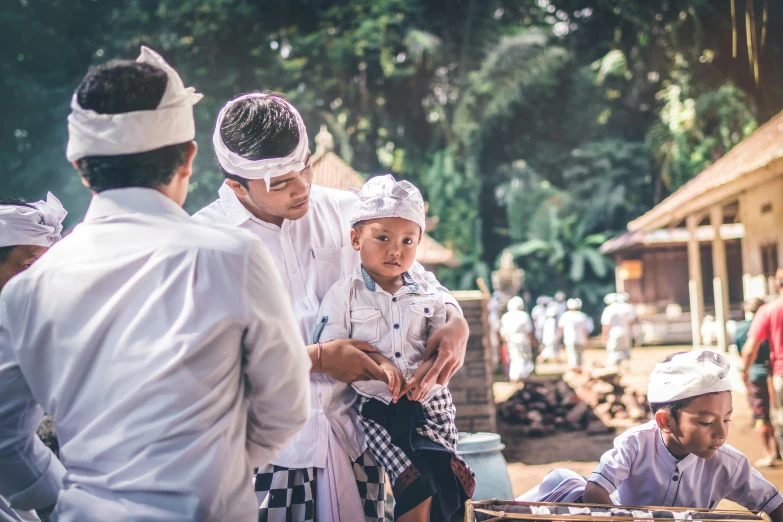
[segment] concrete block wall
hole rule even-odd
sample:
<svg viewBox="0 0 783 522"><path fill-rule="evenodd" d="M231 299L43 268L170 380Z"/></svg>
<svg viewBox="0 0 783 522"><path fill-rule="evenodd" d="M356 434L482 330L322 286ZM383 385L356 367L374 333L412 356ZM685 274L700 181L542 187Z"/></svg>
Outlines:
<svg viewBox="0 0 783 522"><path fill-rule="evenodd" d="M496 411L492 386L493 380L493 371L487 333L487 307L488 297L479 291L452 292L458 300L470 327L470 334L464 366L455 374L449 385L456 408L456 423L459 432L497 432Z"/></svg>

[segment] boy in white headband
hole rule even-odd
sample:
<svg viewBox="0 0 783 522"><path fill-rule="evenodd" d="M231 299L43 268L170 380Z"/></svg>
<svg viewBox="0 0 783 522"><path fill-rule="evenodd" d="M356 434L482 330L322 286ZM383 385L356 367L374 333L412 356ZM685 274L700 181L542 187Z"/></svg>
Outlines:
<svg viewBox="0 0 783 522"><path fill-rule="evenodd" d="M47 200L29 204L10 198L0 198L0 291L11 278L26 269L46 251L51 245L60 240L63 227L62 223L67 213L58 199L48 192Z"/></svg>
<svg viewBox="0 0 783 522"><path fill-rule="evenodd" d="M218 163L227 180L219 189L219 199L196 214L193 219L247 229L261 239L273 255L274 263L291 297L291 306L312 361L310 385L312 408L309 422L269 465L257 471L255 486L262 520L300 522L314 519L327 521L360 522L383 519L385 493L383 468L376 464L352 418L351 409L357 395L348 384L357 380L384 379L384 372L366 353L376 350L369 342L352 339L338 339L319 346L311 341L321 300L332 285L359 265L359 256L350 245L350 214L356 196L348 192L312 185L307 131L297 110L277 94L265 92L246 94L228 102L218 115L213 141ZM430 339L427 347L438 356L424 382L445 383L463 363L468 333L467 325L453 296L417 264L412 267L444 295L448 320Z"/></svg>
<svg viewBox="0 0 783 522"><path fill-rule="evenodd" d="M367 341L378 348L378 352L369 355L383 368L385 379L354 382L353 387L362 397L358 405L362 428L375 459L387 468L395 498L395 519L403 522L423 520L448 521L472 495L475 485L471 470L456 452L458 436L454 421L455 409L446 385L422 385L421 380L434 362L434 358L425 358L427 339L446 322L445 306L439 292L416 273L410 272L425 225L424 202L418 189L407 181L396 182L390 174L370 179L363 187L351 215L351 246L361 255L361 264L335 284L323 299L318 315L320 319L312 340L317 343L346 338Z"/></svg>
<svg viewBox="0 0 783 522"><path fill-rule="evenodd" d="M570 470L553 470L540 485L517 500L564 502L581 501L594 504L616 504L634 506L672 506L698 508L715 508L724 497L750 510L764 511L776 522L783 520L783 495L752 466L744 455L726 443L733 409L728 359L707 349L674 354L656 365L649 379L648 398L656 419L627 431L615 439L614 448L603 455L598 467L586 480Z"/></svg>
<svg viewBox="0 0 783 522"><path fill-rule="evenodd" d="M18 509L56 504L52 517L59 522L149 521L190 522L254 521L259 516L251 484L253 466L263 466L305 422L309 410L308 377L309 363L287 303L287 295L263 245L252 235L232 229L199 225L181 207L187 194L195 152L193 106L200 98L156 52L143 48L138 61L116 61L91 69L76 90L69 119L68 155L94 194L84 221L25 272L11 279L0 296L0 492ZM57 424L62 464L34 435L44 409Z"/></svg>

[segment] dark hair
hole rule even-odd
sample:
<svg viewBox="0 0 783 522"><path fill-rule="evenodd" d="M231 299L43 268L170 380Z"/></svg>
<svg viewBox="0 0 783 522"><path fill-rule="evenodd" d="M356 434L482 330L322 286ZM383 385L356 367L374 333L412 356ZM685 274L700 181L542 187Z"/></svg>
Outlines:
<svg viewBox="0 0 783 522"><path fill-rule="evenodd" d="M18 199L14 198L4 197L0 196L0 206L20 206L35 209L33 206ZM7 259L11 252L16 246L12 245L13 246L0 247L0 263L5 263Z"/></svg>
<svg viewBox="0 0 783 522"><path fill-rule="evenodd" d="M156 109L164 94L168 80L167 72L149 64L126 60L114 60L105 64L91 68L76 90L77 100L81 107L102 114L115 114ZM97 192L116 188L133 187L152 188L170 183L176 170L186 162L187 142L140 153L109 156L90 156L77 160L78 169L93 190Z"/></svg>
<svg viewBox="0 0 783 522"><path fill-rule="evenodd" d="M754 314L758 311L759 308L765 304L764 300L760 298L752 298L745 301L744 306L744 311Z"/></svg>
<svg viewBox="0 0 783 522"><path fill-rule="evenodd" d="M264 91L262 96L248 97L234 104L227 110L220 128L220 135L227 148L238 155L251 160L256 160L286 156L294 150L299 142L299 133L295 117L284 103L282 95ZM220 166L225 177L238 182L247 188L247 179L228 173Z"/></svg>

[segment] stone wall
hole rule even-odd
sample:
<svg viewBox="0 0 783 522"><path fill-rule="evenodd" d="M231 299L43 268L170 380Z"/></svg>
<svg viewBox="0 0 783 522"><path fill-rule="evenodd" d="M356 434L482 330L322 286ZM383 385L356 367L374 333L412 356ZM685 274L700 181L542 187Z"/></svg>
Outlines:
<svg viewBox="0 0 783 522"><path fill-rule="evenodd" d="M470 327L470 334L464 366L457 373L452 379L449 385L456 408L456 422L458 430L462 432L497 432L496 411L492 386L493 380L493 371L488 341L486 333L488 297L479 291L452 292L459 302Z"/></svg>

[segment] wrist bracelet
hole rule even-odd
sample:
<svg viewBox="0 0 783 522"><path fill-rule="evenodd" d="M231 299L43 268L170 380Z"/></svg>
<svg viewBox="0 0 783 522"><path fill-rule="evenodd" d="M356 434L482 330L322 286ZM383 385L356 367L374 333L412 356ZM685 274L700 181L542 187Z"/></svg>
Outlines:
<svg viewBox="0 0 783 522"><path fill-rule="evenodd" d="M318 362L317 360L318 366L317 371L320 377L323 375L322 370L322 358L323 348L322 343L318 342Z"/></svg>

